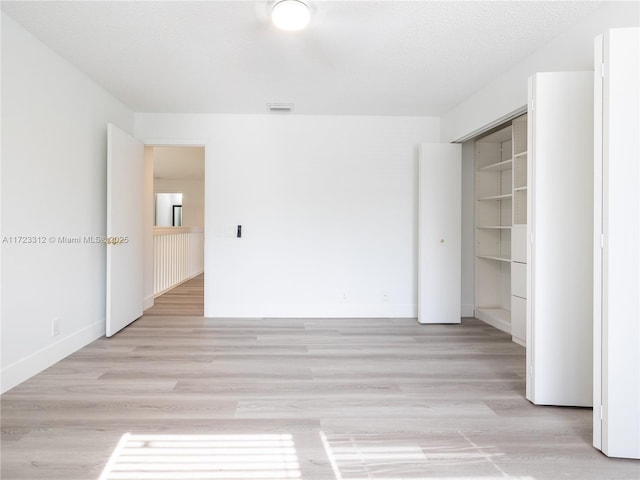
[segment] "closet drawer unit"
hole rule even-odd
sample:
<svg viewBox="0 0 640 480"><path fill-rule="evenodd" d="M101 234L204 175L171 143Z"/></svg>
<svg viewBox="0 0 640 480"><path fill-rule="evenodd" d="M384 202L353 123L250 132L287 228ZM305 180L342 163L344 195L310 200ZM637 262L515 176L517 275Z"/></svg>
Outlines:
<svg viewBox="0 0 640 480"><path fill-rule="evenodd" d="M511 271L511 294L518 297L525 299L527 298L526 289L526 279L527 265L524 263L512 262Z"/></svg>
<svg viewBox="0 0 640 480"><path fill-rule="evenodd" d="M526 300L512 295L511 310L511 332L512 336L524 343L526 339Z"/></svg>
<svg viewBox="0 0 640 480"><path fill-rule="evenodd" d="M526 240L527 234L527 229L526 225L515 225L512 227L511 248L511 259L516 262L525 263L527 262L527 244Z"/></svg>

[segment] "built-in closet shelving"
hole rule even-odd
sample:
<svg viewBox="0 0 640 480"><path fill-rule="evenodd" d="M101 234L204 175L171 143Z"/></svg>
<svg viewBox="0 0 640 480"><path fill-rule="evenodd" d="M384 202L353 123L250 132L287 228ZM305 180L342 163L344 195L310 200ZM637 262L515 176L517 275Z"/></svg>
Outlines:
<svg viewBox="0 0 640 480"><path fill-rule="evenodd" d="M526 342L526 316L527 300L526 287L527 265L527 244L526 240L528 180L527 174L528 166L527 135L527 114L512 120L513 139L513 218L512 243L511 288L511 327L510 332L514 341L524 346Z"/></svg>
<svg viewBox="0 0 640 480"><path fill-rule="evenodd" d="M527 216L527 132L526 115L522 115L493 132L475 141L475 316L480 319L508 333L512 333L512 317L515 303L518 336L514 336L514 340L523 343L526 329L526 285L520 291L516 285L516 292L522 297L513 295L512 277L516 269L517 279L526 279L526 246L525 240ZM520 264L513 269L514 255ZM525 270L521 273L521 265L525 265Z"/></svg>
<svg viewBox="0 0 640 480"><path fill-rule="evenodd" d="M527 191L528 187L527 176L527 159L528 155L527 148L527 116L526 114L513 120L512 126L513 134L513 196L514 200L513 221L513 225L527 225Z"/></svg>

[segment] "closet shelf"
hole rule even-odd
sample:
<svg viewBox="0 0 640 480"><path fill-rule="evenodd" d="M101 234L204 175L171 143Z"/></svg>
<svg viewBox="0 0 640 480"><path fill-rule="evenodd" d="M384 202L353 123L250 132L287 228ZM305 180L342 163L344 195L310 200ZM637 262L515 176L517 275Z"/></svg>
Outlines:
<svg viewBox="0 0 640 480"><path fill-rule="evenodd" d="M498 195L483 197L478 198L477 200L481 201L498 200L512 199L512 194L500 194L502 195Z"/></svg>
<svg viewBox="0 0 640 480"><path fill-rule="evenodd" d="M479 229L510 229L513 227L510 225L480 225L476 227Z"/></svg>
<svg viewBox="0 0 640 480"><path fill-rule="evenodd" d="M506 257L493 256L483 255L479 255L476 257L484 259L493 260L501 262L511 262L511 259Z"/></svg>
<svg viewBox="0 0 640 480"><path fill-rule="evenodd" d="M527 156L528 151L524 151L519 153L518 153L514 155L514 158L518 158Z"/></svg>
<svg viewBox="0 0 640 480"><path fill-rule="evenodd" d="M527 190L527 186L521 186L523 187L518 187L514 188L514 191L525 191Z"/></svg>
<svg viewBox="0 0 640 480"><path fill-rule="evenodd" d="M500 171L510 169L512 168L512 158L507 160L496 163L491 164L483 167L478 168L478 171Z"/></svg>

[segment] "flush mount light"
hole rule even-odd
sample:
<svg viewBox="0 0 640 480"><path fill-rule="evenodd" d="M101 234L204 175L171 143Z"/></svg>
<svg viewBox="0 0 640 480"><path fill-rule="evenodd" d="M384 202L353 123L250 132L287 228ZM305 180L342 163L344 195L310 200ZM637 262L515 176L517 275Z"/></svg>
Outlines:
<svg viewBox="0 0 640 480"><path fill-rule="evenodd" d="M271 18L274 25L282 30L293 31L302 30L309 24L311 15L308 5L302 1L298 0L279 0L273 7L271 13Z"/></svg>
<svg viewBox="0 0 640 480"><path fill-rule="evenodd" d="M293 111L293 107L294 107L293 103L267 103L267 109L269 112L280 113L289 113Z"/></svg>

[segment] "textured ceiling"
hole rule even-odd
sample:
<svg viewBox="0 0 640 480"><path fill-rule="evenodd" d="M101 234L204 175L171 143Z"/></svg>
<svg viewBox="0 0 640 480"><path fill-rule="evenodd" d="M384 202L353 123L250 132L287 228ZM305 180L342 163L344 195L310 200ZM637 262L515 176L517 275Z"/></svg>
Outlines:
<svg viewBox="0 0 640 480"><path fill-rule="evenodd" d="M602 5L593 1L376 1L314 1L311 26L303 32L280 32L267 21L267 13L272 3L248 1L90 1L2 2L2 10L137 112L266 113L266 102L295 103L295 113L314 114L411 115L438 115L445 112Z"/></svg>

